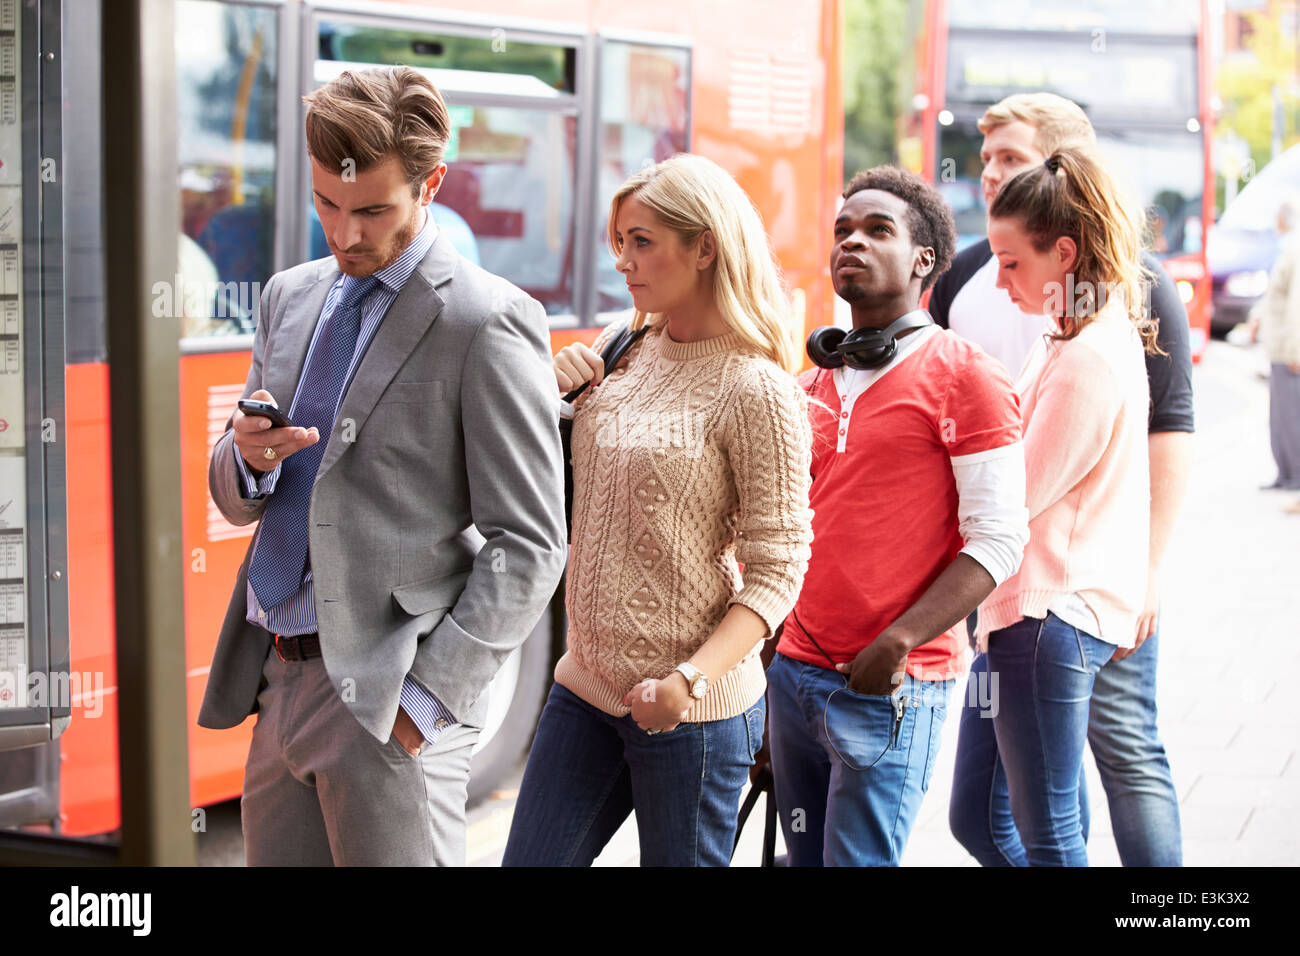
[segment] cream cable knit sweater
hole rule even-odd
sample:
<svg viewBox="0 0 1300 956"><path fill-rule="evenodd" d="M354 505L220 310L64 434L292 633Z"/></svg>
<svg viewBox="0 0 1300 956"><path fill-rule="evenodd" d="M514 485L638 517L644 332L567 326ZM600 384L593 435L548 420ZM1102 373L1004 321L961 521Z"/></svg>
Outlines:
<svg viewBox="0 0 1300 956"><path fill-rule="evenodd" d="M621 697L644 678L665 678L709 638L733 602L743 604L767 622L770 636L795 603L811 549L810 442L805 395L791 376L731 335L682 344L653 327L605 381L580 399L573 425L574 494L571 549L567 576L568 650L556 666L555 679L582 699L614 716L628 714ZM710 674L710 692L690 709L686 721L717 720L741 714L764 693L765 679L758 653L761 642L727 675Z"/></svg>

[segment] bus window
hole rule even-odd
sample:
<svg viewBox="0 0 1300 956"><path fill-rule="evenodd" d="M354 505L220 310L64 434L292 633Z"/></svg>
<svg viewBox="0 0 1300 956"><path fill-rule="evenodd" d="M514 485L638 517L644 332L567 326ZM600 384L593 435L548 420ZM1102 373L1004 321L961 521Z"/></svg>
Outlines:
<svg viewBox="0 0 1300 956"><path fill-rule="evenodd" d="M466 79L477 73L477 87L490 92L526 92L535 85L569 95L575 92L576 50L572 45L521 42L501 29L478 35L458 35L440 31L417 31L329 21L318 24L318 60L347 62L357 66L402 64L417 68L463 74ZM459 86L451 75L442 83L430 76L445 96ZM501 74L498 87L482 77L486 74Z"/></svg>
<svg viewBox="0 0 1300 956"><path fill-rule="evenodd" d="M632 302L606 242L608 209L615 192L632 173L689 149L689 49L640 44L607 39L602 41L600 72L600 106L598 186L595 208L595 253L596 313L611 313L631 307Z"/></svg>
<svg viewBox="0 0 1300 956"><path fill-rule="evenodd" d="M1204 174L1201 146L1195 134L1184 131L1141 131L1102 127L1097 130L1098 148L1120 187L1145 210L1147 231L1145 238L1148 247L1159 257L1200 253L1202 249L1201 209ZM960 119L941 130L938 151L938 188L952 207L958 231L958 245L962 248L984 237L986 214L979 183L982 166L978 155L983 141L973 119Z"/></svg>
<svg viewBox="0 0 1300 956"><path fill-rule="evenodd" d="M556 325L574 325L576 315L574 235L578 155L577 42L541 42L496 30L401 29L353 20L318 22L318 54L312 79L325 83L344 70L402 63L420 70L436 85L448 105L453 130L445 157L449 168L432 210L441 234L463 255L518 286L541 303ZM323 239L313 217L309 217L313 258L322 251Z"/></svg>
<svg viewBox="0 0 1300 956"><path fill-rule="evenodd" d="M576 116L507 107L465 108L453 147L448 153L449 168L437 200L462 218L476 243L479 260L484 268L507 279L541 302L549 316L574 314L573 277L574 170L576 153Z"/></svg>
<svg viewBox="0 0 1300 956"><path fill-rule="evenodd" d="M1120 186L1145 209L1147 217L1147 245L1160 257L1197 253L1202 250L1203 232L1201 220L1205 173L1202 146L1197 135L1186 131L1115 131L1102 127L1097 129L1099 149Z"/></svg>
<svg viewBox="0 0 1300 956"><path fill-rule="evenodd" d="M960 120L941 129L938 148L937 181L936 186L952 208L957 229L959 249L982 240L986 232L986 212L980 182L982 167L980 156L983 138L973 120Z"/></svg>
<svg viewBox="0 0 1300 956"><path fill-rule="evenodd" d="M949 36L946 94L947 103L994 103L1013 93L1051 91L1079 103L1098 124L1106 114L1142 115L1156 121L1180 124L1197 115L1195 36L1164 40L1110 36L1106 40L1104 57L1097 51L1088 31L1039 36L1030 44L1024 38L982 33L953 33Z"/></svg>
<svg viewBox="0 0 1300 956"><path fill-rule="evenodd" d="M183 338L251 332L257 291L273 271L277 53L277 10L205 0L180 0L176 5L179 182L182 218L173 306L180 319Z"/></svg>
<svg viewBox="0 0 1300 956"><path fill-rule="evenodd" d="M955 29L1055 31L1105 29L1110 31L1148 33L1152 24L1160 24L1163 30L1172 33L1196 33L1199 21L1199 0L1143 0L1139 4L1129 0L1077 0L1067 4L1045 3L1040 0L948 0L947 15L950 28Z"/></svg>

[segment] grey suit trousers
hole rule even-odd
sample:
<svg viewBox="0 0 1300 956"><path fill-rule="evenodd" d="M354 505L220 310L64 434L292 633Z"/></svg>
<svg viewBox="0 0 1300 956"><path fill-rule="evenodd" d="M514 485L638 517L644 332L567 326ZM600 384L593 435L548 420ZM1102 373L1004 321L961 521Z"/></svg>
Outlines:
<svg viewBox="0 0 1300 956"><path fill-rule="evenodd" d="M471 753L480 731L460 724L447 728L433 744L426 742L419 756L411 756L392 735L383 745L360 725L331 683L321 659L284 663L271 651L262 672L266 683L258 695L258 716L247 760L241 810L247 865L447 866L465 864L466 790Z"/></svg>

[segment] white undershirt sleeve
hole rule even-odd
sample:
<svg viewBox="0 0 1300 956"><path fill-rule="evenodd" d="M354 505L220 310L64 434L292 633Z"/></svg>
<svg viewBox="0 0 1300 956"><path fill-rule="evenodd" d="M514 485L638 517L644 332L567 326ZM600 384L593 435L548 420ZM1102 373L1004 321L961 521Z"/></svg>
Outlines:
<svg viewBox="0 0 1300 956"><path fill-rule="evenodd" d="M983 566L998 586L1018 570L1029 539L1025 465L1023 442L1016 443L970 455L951 457L951 461L958 497L959 532L964 540L963 550Z"/></svg>

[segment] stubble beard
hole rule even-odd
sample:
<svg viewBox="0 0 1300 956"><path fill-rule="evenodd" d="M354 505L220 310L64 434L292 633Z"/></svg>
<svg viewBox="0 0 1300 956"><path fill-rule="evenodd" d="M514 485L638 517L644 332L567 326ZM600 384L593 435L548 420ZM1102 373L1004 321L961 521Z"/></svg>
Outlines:
<svg viewBox="0 0 1300 956"><path fill-rule="evenodd" d="M391 265L398 259L411 243L419 230L422 207L417 206L410 220L401 228L394 238L381 265L375 271L381 271Z"/></svg>
<svg viewBox="0 0 1300 956"><path fill-rule="evenodd" d="M856 283L849 282L843 284L838 288L835 289L836 294L844 301L850 303L859 302L869 297L869 291Z"/></svg>
<svg viewBox="0 0 1300 956"><path fill-rule="evenodd" d="M384 250L383 258L377 266L370 268L364 265L347 263L335 257L341 273L354 278L362 278L378 273L393 264L402 254L413 240L419 230L421 222L421 207L417 205L416 210L409 221L404 224Z"/></svg>

